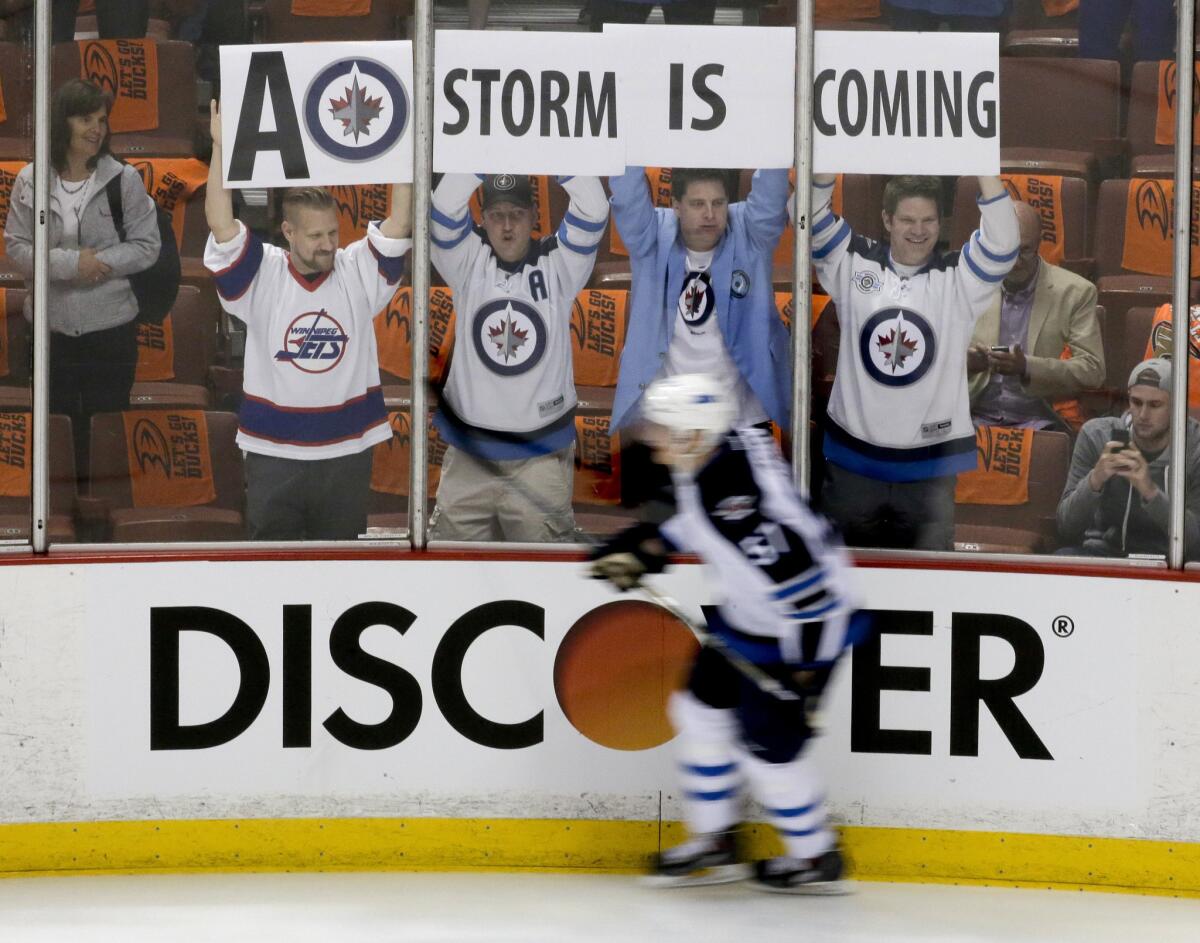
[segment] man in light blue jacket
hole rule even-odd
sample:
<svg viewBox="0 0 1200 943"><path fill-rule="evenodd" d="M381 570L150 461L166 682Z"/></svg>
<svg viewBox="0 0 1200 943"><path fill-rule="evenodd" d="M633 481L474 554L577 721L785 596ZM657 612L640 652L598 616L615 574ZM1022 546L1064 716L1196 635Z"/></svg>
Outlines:
<svg viewBox="0 0 1200 943"><path fill-rule="evenodd" d="M654 208L643 167L629 167L623 175L610 179L614 221L631 256L632 298L611 423L613 433L638 421L643 392L656 378L704 372L721 378L736 403L736 428L765 424L768 419L787 429L791 395L790 343L773 301L772 264L774 249L787 224L788 176L786 170L760 170L754 174L750 193L744 202L729 203L726 171L677 169L672 172L672 208ZM639 476L625 463L627 482Z"/></svg>

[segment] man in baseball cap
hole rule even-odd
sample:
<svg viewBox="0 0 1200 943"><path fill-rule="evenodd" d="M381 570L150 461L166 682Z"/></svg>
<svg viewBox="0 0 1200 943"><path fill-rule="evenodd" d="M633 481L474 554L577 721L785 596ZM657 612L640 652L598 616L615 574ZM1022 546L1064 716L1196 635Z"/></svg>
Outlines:
<svg viewBox="0 0 1200 943"><path fill-rule="evenodd" d="M1059 553L1093 556L1124 557L1133 554L1166 554L1170 502L1167 493L1168 470L1171 462L1170 435L1172 361L1156 356L1137 365L1130 374L1128 385L1128 409L1121 417L1099 417L1085 423L1076 442L1068 478L1057 512L1058 529L1065 546ZM1185 555L1190 559L1200 551L1200 441L1200 423L1189 418L1186 431Z"/></svg>

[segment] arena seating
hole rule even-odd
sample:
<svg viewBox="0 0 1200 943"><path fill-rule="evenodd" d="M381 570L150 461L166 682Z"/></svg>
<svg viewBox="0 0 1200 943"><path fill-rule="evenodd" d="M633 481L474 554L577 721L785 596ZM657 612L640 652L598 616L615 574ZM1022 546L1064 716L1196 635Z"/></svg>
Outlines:
<svg viewBox="0 0 1200 943"><path fill-rule="evenodd" d="M48 537L52 543L69 543L76 541L75 517L77 506L77 491L73 442L70 418L62 415L50 415L49 420L48 447L50 470L50 513L48 523ZM32 505L27 482L25 495L0 494L0 540L27 540L31 537ZM2 412L20 415L28 428L32 430L32 417L27 406L21 409L13 409L5 404ZM26 469L28 475L32 468L30 463Z"/></svg>
<svg viewBox="0 0 1200 943"><path fill-rule="evenodd" d="M29 160L33 153L33 136L31 111L33 101L32 64L30 51L23 46L13 42L2 42L0 46L0 98L3 104L4 117L0 124L0 160Z"/></svg>
<svg viewBox="0 0 1200 943"><path fill-rule="evenodd" d="M197 287L184 285L181 289L170 314L161 326L139 325L139 368L130 399L132 407L171 406L205 409L209 406L208 371L215 361L218 321L217 312L205 303Z"/></svg>
<svg viewBox="0 0 1200 943"><path fill-rule="evenodd" d="M295 0L250 0L249 9L251 41L257 43L281 43L342 40L382 40L403 38L406 33L405 24L413 9L412 0L366 0L367 11L362 14L332 11L354 5L345 3L311 2L307 5L313 9L328 8L329 15L298 15L294 10Z"/></svg>
<svg viewBox="0 0 1200 943"><path fill-rule="evenodd" d="M954 544L956 550L969 552L1028 553L1048 552L1056 547L1056 512L1070 462L1071 448L1070 438L1063 432L1036 431L1032 438L1028 483L1028 501L1017 505L966 504L956 503Z"/></svg>
<svg viewBox="0 0 1200 943"><path fill-rule="evenodd" d="M164 449L158 436L141 437L131 444L124 413L106 413L94 415L91 426L89 496L79 499L84 517L104 525L107 538L115 542L155 542L229 540L245 537L243 517L244 489L241 452L236 445L237 417L231 413L203 411L209 446L207 459L211 464L212 498L195 506L177 503L141 505L135 501L131 452L152 472L170 457L169 445ZM167 414L180 414L180 410L152 410L160 430Z"/></svg>

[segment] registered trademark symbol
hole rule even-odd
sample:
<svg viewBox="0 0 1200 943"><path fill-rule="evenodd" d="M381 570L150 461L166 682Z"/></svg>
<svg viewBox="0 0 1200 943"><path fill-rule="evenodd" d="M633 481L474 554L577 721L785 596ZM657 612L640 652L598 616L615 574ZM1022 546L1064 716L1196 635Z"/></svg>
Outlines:
<svg viewBox="0 0 1200 943"><path fill-rule="evenodd" d="M1056 636L1063 638L1070 637L1073 633L1075 628L1073 620L1067 616L1057 616L1052 623L1052 630Z"/></svg>

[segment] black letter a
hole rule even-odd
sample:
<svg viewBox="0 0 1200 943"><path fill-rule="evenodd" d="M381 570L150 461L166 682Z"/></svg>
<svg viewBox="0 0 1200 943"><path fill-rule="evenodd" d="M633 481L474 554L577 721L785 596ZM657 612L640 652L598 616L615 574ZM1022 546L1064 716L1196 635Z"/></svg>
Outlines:
<svg viewBox="0 0 1200 943"><path fill-rule="evenodd" d="M309 177L308 169L283 52L252 52L232 153L228 178L230 182L251 180L257 153L264 151L279 151L285 176L291 179ZM261 131L264 94L269 87L276 131Z"/></svg>

